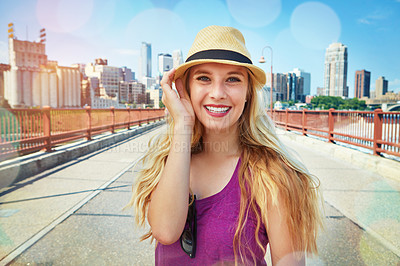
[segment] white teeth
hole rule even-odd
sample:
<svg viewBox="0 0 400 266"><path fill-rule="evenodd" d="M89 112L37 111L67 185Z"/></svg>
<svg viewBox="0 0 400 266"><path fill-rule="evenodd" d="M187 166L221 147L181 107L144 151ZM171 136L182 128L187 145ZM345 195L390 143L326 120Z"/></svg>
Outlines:
<svg viewBox="0 0 400 266"><path fill-rule="evenodd" d="M229 109L229 107L218 107L204 106L206 107L208 111L216 113L224 113L228 111Z"/></svg>

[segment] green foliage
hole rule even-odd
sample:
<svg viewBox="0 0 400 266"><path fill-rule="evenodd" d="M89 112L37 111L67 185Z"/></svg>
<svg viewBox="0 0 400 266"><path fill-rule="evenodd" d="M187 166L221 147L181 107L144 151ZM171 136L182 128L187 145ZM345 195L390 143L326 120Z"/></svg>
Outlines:
<svg viewBox="0 0 400 266"><path fill-rule="evenodd" d="M341 98L343 97L325 96L319 96L315 97L311 100L312 108L313 109L330 110L328 109L333 108L337 110L363 110L367 109L367 107L365 101L363 100L360 101L358 98L346 99Z"/></svg>

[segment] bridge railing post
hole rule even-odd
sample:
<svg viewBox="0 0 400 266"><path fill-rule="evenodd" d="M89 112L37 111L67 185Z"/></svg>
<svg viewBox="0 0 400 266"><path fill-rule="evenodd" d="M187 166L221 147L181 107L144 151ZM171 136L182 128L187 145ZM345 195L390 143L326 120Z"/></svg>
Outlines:
<svg viewBox="0 0 400 266"><path fill-rule="evenodd" d="M114 134L115 132L115 109L112 105L110 108L112 121L111 128L111 133Z"/></svg>
<svg viewBox="0 0 400 266"><path fill-rule="evenodd" d="M334 133L334 118L333 113L335 110L334 108L330 108L329 110L328 119L328 138L330 143L335 143L334 139L333 141Z"/></svg>
<svg viewBox="0 0 400 266"><path fill-rule="evenodd" d="M45 150L46 152L50 152L52 148L51 141L51 115L50 110L51 112L51 107L49 106L44 106L42 110L43 110L43 127L45 139Z"/></svg>
<svg viewBox="0 0 400 266"><path fill-rule="evenodd" d="M127 109L128 115L128 119L127 128L129 131L130 127L130 120L131 122L130 113L130 108L128 105Z"/></svg>
<svg viewBox="0 0 400 266"><path fill-rule="evenodd" d="M92 119L91 106L86 106L85 109L86 109L87 119L87 134L86 139L88 140L92 140L91 135L92 137L91 131L92 133Z"/></svg>
<svg viewBox="0 0 400 266"><path fill-rule="evenodd" d="M287 107L285 110L285 131L288 131L288 127L289 115L289 111Z"/></svg>
<svg viewBox="0 0 400 266"><path fill-rule="evenodd" d="M382 140L382 126L383 114L382 109L376 109L374 112L374 134L373 153L375 155L380 155L380 152L377 150L381 148L381 144L378 142Z"/></svg>
<svg viewBox="0 0 400 266"><path fill-rule="evenodd" d="M302 112L302 133L305 137L307 134L307 120L306 115L307 115L306 113L307 109L303 109Z"/></svg>

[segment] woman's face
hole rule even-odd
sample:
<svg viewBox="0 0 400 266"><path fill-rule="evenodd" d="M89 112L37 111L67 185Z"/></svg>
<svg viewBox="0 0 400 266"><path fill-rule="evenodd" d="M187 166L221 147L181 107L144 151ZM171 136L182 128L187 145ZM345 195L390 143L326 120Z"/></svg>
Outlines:
<svg viewBox="0 0 400 266"><path fill-rule="evenodd" d="M189 79L190 96L194 111L199 120L205 128L207 132L213 131L218 132L228 132L231 130L236 130L238 120L242 113L244 108L248 87L248 73L245 67L222 64L214 63L207 63L194 66L190 69Z"/></svg>

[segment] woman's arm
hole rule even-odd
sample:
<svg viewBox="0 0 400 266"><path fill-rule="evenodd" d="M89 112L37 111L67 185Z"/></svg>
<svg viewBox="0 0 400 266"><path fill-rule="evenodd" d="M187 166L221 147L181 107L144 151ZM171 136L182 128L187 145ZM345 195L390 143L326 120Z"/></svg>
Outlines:
<svg viewBox="0 0 400 266"><path fill-rule="evenodd" d="M271 256L271 260L273 265L305 265L305 256L304 252L300 251L294 251L294 248L292 246L292 238L289 231L287 223L287 211L281 202L283 202L280 198L278 205L268 204L268 209L267 213L268 225L267 232L269 240L270 246Z"/></svg>
<svg viewBox="0 0 400 266"><path fill-rule="evenodd" d="M176 85L179 96L172 89L172 80L175 72L175 68L165 74L161 82L163 90L163 95L162 100L174 120L174 133L168 157L158 185L152 193L148 211L148 221L152 229L153 236L162 244L172 244L178 240L183 230L186 220L188 208L189 184L190 163L191 151L191 140L194 121L194 114L189 97L184 89L181 81L177 80Z"/></svg>

